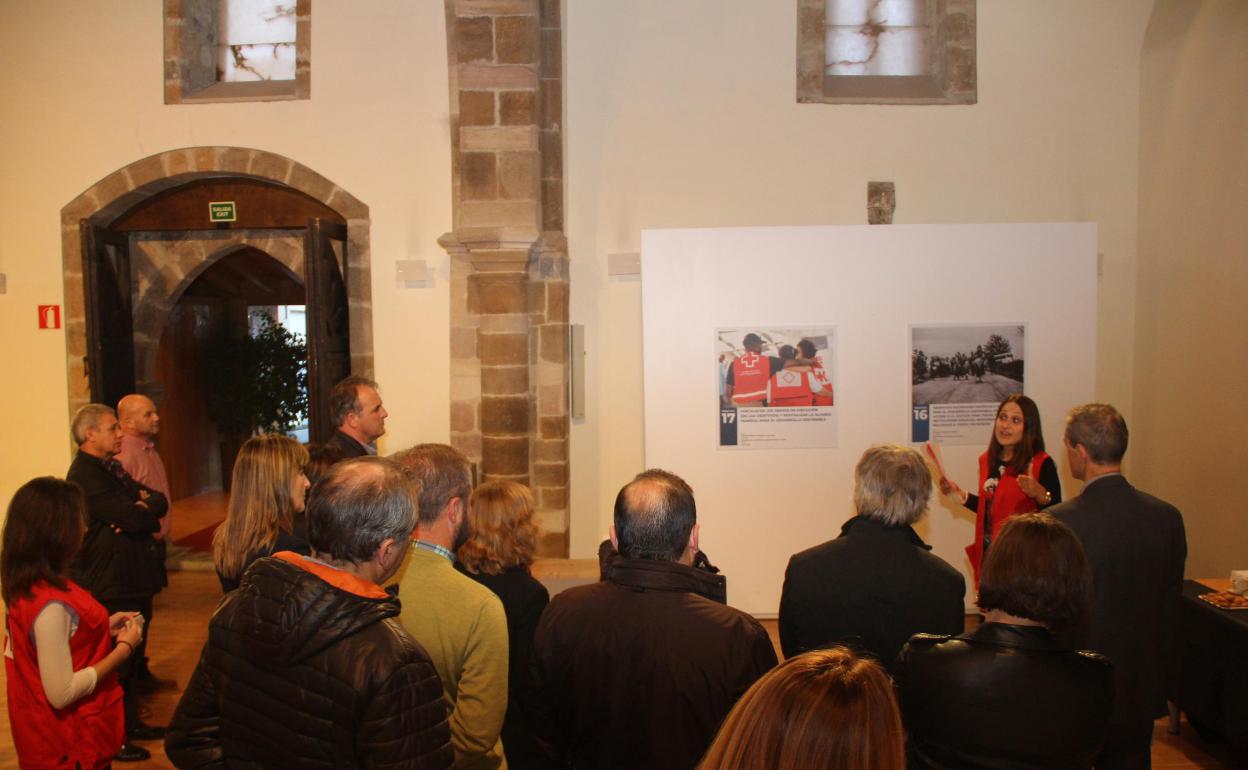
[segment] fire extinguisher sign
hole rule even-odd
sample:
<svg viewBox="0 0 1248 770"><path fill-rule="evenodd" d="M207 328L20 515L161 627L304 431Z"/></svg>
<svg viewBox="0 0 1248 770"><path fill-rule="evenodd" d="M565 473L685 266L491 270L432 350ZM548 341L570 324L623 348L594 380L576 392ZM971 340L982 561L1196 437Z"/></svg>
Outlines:
<svg viewBox="0 0 1248 770"><path fill-rule="evenodd" d="M39 329L60 329L62 324L61 315L61 309L59 305L38 305L38 315Z"/></svg>

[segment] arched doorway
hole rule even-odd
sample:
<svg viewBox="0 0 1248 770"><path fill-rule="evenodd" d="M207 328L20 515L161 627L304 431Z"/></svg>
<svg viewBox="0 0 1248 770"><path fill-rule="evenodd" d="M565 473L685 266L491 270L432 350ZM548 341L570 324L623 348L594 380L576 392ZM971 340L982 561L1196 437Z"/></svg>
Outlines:
<svg viewBox="0 0 1248 770"><path fill-rule="evenodd" d="M115 404L118 394L137 390L161 394L156 372L160 340L178 297L215 262L245 246L271 256L308 284L310 396L323 411L316 422L323 434L328 416L328 386L349 371L371 375L372 363L368 207L312 170L282 156L245 148L205 147L170 151L146 158L109 175L62 209L69 413L93 399ZM234 221L210 222L208 202L233 201Z"/></svg>

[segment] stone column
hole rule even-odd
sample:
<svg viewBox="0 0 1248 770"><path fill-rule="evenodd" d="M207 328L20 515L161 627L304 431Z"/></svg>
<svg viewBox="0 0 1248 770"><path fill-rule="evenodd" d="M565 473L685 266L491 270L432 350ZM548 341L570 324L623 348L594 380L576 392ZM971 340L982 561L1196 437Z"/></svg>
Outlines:
<svg viewBox="0 0 1248 770"><path fill-rule="evenodd" d="M533 486L544 531L543 555L567 555L567 382L568 291L566 245L562 230L561 50L558 0L446 0L451 94L453 231L439 240L451 256L451 443L479 463L481 479L512 479Z"/></svg>

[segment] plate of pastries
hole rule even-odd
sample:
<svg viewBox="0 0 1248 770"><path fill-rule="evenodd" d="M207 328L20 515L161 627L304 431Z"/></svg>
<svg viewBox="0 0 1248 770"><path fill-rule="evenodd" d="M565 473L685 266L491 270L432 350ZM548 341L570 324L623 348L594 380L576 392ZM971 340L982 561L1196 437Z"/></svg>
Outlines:
<svg viewBox="0 0 1248 770"><path fill-rule="evenodd" d="M1230 591L1214 591L1216 592L1206 593L1199 596L1200 599L1218 608L1228 610L1248 610L1248 596L1243 596Z"/></svg>

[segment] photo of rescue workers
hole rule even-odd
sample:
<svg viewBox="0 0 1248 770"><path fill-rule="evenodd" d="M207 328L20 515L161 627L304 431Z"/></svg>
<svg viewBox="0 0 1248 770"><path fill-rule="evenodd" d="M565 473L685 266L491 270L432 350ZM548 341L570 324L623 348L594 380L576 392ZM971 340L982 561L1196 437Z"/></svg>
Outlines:
<svg viewBox="0 0 1248 770"><path fill-rule="evenodd" d="M742 328L717 330L716 350L720 409L807 407L816 406L830 407L835 405L833 330L827 327L815 329Z"/></svg>

